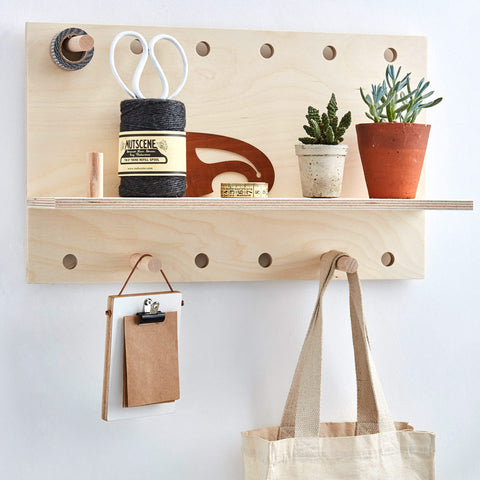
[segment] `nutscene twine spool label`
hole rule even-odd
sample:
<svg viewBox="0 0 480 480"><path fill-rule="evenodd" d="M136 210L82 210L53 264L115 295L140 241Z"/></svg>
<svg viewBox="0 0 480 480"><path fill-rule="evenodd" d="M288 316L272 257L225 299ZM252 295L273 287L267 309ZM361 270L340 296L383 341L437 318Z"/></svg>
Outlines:
<svg viewBox="0 0 480 480"><path fill-rule="evenodd" d="M122 131L119 135L119 155L118 172L119 176L186 176L186 133L183 131Z"/></svg>

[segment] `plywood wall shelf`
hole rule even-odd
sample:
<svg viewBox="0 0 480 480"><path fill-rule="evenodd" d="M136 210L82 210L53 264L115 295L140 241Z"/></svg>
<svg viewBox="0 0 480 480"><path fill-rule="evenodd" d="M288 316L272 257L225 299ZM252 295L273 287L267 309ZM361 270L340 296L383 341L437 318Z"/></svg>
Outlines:
<svg viewBox="0 0 480 480"><path fill-rule="evenodd" d="M307 211L330 210L380 210L384 211L395 210L473 210L473 201L465 200L437 200L415 199L357 199L337 198L333 199L289 198L244 199L200 198L193 197L185 198L121 198L117 197L101 198L78 197L72 198L46 198L32 198L27 201L28 207L36 208L81 210L88 209L102 209L106 210L129 209L184 210L256 210L263 211L292 210Z"/></svg>
<svg viewBox="0 0 480 480"><path fill-rule="evenodd" d="M161 27L30 23L26 30L27 74L27 139L28 281L43 283L84 282L120 282L130 270L130 256L135 253L149 253L160 259L171 281L220 281L316 279L320 254L331 249L344 250L359 261L359 274L366 279L423 278L425 210L471 210L472 201L424 200L424 177L416 200L368 200L356 143L355 128L350 128L344 138L349 147L341 199L302 199L297 161L294 150L308 104L323 107L335 91L341 112L351 109L353 124L363 122L365 109L358 90L383 77L392 50L404 70L415 72L414 80L426 76L427 43L424 37L257 31L240 31ZM204 198L160 199L136 199L118 198L117 160L120 101L126 98L110 72L108 53L111 40L122 30L136 30L149 39L159 33L173 35L184 47L189 63L189 79L178 98L187 105L187 131L218 134L239 139L261 150L272 162L276 178L269 199L244 200L219 199L219 181L244 181L238 174L224 174L214 181L214 193ZM50 58L50 41L59 31L74 26L82 29L95 40L94 57L84 69L68 72L58 68ZM85 152L104 152L104 198L87 198ZM127 38L119 43L115 58L121 77L130 78L139 59ZM178 82L183 71L175 50L165 45L156 53L172 84ZM148 64L142 78L142 91L148 96L157 96L161 86L152 66ZM226 151L198 149L196 153L205 163L244 159ZM159 281L154 273L137 271L134 281ZM317 45L318 56L311 61L311 45ZM264 57L265 44L273 55ZM323 48L332 55L322 56Z"/></svg>
<svg viewBox="0 0 480 480"><path fill-rule="evenodd" d="M181 199L67 198L29 199L29 226L28 277L30 282L82 282L119 281L129 270L129 254L132 250L150 253L162 259L171 281L206 281L315 279L318 272L318 261L322 253L334 248L346 251L360 260L359 272L364 279L424 278L424 209L470 210L473 202L465 201L341 199L251 199L185 198ZM159 276L139 271L134 278L138 281L159 281ZM65 259L73 255L75 268L65 265Z"/></svg>

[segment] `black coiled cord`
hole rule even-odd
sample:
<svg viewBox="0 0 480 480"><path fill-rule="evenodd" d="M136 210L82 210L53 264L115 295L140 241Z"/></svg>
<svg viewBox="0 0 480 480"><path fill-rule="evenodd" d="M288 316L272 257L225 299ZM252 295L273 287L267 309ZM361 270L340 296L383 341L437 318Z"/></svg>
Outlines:
<svg viewBox="0 0 480 480"><path fill-rule="evenodd" d="M131 99L122 101L120 105L121 115L120 131L184 131L186 122L185 106L181 101L165 99ZM123 176L120 181L119 192L120 197L181 197L185 195L186 185L186 176Z"/></svg>

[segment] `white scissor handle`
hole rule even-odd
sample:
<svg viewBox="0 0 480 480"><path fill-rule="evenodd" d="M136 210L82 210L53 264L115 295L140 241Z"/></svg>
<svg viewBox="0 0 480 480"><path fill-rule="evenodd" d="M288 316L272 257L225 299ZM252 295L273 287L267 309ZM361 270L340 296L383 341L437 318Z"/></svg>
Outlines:
<svg viewBox="0 0 480 480"><path fill-rule="evenodd" d="M184 51L180 43L172 36L164 34L160 34L152 38L148 45L149 55L152 62L161 80L163 89L160 98L165 99L172 99L183 89L188 75L188 62ZM180 83L174 92L169 96L169 85L166 77L158 61L154 52L154 47L159 40L167 40L174 44L181 56L184 68L183 77Z"/></svg>
<svg viewBox="0 0 480 480"><path fill-rule="evenodd" d="M139 84L141 75L142 75L144 68L148 59L149 53L148 45L144 37L137 32L131 31L123 31L116 35L111 44L109 57L110 61L110 66L113 74L120 86L133 98L145 98L140 90ZM142 48L142 53L132 79L132 92L123 81L119 75L115 65L114 54L116 46L119 40L126 36L130 36L134 37L140 41Z"/></svg>

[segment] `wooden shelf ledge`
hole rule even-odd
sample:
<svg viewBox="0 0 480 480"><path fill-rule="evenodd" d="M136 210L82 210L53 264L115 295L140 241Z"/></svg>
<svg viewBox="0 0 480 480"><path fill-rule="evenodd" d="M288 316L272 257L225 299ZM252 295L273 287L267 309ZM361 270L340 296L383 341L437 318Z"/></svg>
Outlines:
<svg viewBox="0 0 480 480"><path fill-rule="evenodd" d="M27 199L27 206L32 208L53 209L106 209L110 210L123 209L154 209L177 210L256 210L260 211L271 210L301 210L305 211L316 210L464 210L473 210L473 200L438 200L416 199L378 199L344 198L326 199L292 198L242 199L230 199L205 197L163 198L132 198L110 197L98 198L76 197L35 197Z"/></svg>

